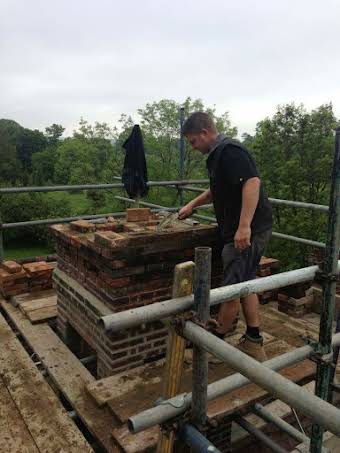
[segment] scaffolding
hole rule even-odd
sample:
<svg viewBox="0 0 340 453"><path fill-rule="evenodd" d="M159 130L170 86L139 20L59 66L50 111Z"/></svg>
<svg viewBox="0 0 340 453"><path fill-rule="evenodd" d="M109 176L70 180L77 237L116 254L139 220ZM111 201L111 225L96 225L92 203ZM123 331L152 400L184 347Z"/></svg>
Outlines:
<svg viewBox="0 0 340 453"><path fill-rule="evenodd" d="M211 249L203 247L195 249L195 288L194 295L179 297L123 312L109 315L101 318L102 327L107 331L115 331L157 320L173 320L178 335L193 343L193 393L176 395L158 405L130 418L128 424L130 431L136 433L155 425L163 425L174 419L185 421L179 425L177 436L195 451L219 451L204 437L207 401L211 400L252 382L311 418L314 422L311 439L268 411L259 404L253 410L264 419L270 421L297 440L309 444L310 453L325 451L322 446L324 430L328 430L340 437L340 411L332 403L333 379L340 342L340 333L332 334L332 326L337 280L340 269L339 253L340 239L340 128L335 133L335 149L331 182L330 205L326 206L271 198L272 204L328 212L328 227L326 244L319 242L275 232L274 237L318 247L324 249L325 257L322 266L311 266L259 279L210 290ZM205 327L209 319L210 307L228 300L310 280L316 278L323 284L323 302L320 319L319 342L310 343L261 364L208 332ZM276 372L306 358L313 358L317 363L315 396ZM6 229L66 222L81 219L93 220L107 216L123 216L124 212L9 223L2 223L0 214L0 261L4 259L3 233ZM208 180L184 180L184 144L182 136L180 142L180 180L170 181L149 181L148 186L162 186L178 189L182 204L184 190L199 192L207 189L191 186L209 184ZM85 185L0 188L0 194L83 190L92 189L119 189L123 187L122 183ZM207 380L207 355L208 351L239 372L208 385ZM274 451L281 452L285 450L238 415L235 421ZM139 203L156 211L163 210L176 211L179 207L167 207L145 202ZM194 218L214 222L216 218L195 213ZM193 309L196 315L190 319L181 315ZM191 408L191 422L182 416ZM116 196L119 200L134 204L132 199ZM212 207L207 205L200 208L205 209ZM167 451L172 452L170 445Z"/></svg>

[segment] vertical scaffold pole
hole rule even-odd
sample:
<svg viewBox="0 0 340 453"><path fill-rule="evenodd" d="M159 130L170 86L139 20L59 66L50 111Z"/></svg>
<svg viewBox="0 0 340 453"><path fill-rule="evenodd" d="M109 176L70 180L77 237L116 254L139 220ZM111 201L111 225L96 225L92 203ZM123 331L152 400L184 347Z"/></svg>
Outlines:
<svg viewBox="0 0 340 453"><path fill-rule="evenodd" d="M195 250L195 268L194 291L194 308L196 311L198 322L204 324L208 321L210 313L210 295L211 273L211 248L207 247L197 247ZM192 395L192 423L199 429L204 425L206 420L207 402L208 368L208 353L194 344L193 349L193 363L192 380L193 384Z"/></svg>
<svg viewBox="0 0 340 453"><path fill-rule="evenodd" d="M3 230L2 223L1 212L0 214L0 264L4 259L4 252L3 235ZM1 200L1 196L0 198Z"/></svg>
<svg viewBox="0 0 340 453"><path fill-rule="evenodd" d="M340 242L340 128L337 128L335 138L335 150L331 184L328 225L325 255L323 266L323 301L320 319L320 328L318 350L319 354L323 355L330 354L332 349L331 343L332 331L332 325L335 303L335 299L337 279L337 265ZM315 395L327 401L329 392L332 363L327 361L320 361L317 366ZM323 434L324 430L321 425L313 425L310 449L311 453L317 453L321 452L322 446Z"/></svg>
<svg viewBox="0 0 340 453"><path fill-rule="evenodd" d="M184 146L185 148L184 137L182 131L183 126L184 122L184 107L181 107L180 110L179 114L180 118L180 129L179 150L179 179L182 180L184 179ZM183 206L184 202L184 190L181 188L179 188L179 197L180 205Z"/></svg>

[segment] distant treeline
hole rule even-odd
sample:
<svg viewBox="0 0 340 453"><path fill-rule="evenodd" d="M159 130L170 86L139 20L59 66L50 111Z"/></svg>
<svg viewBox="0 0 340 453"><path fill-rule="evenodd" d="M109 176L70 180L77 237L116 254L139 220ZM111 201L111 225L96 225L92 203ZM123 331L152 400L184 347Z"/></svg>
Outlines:
<svg viewBox="0 0 340 453"><path fill-rule="evenodd" d="M64 126L54 123L43 131L27 129L10 119L0 119L0 185L6 186L109 183L114 181L113 177L121 174L124 157L122 144L130 132L134 122L133 118L123 114L116 126L97 122L93 125L82 119L71 137L63 138ZM241 139L254 155L266 190L271 197L304 201L314 203L328 204L330 176L334 147L333 129L339 124L329 103L309 112L301 105L288 104L278 107L274 115L259 122L254 135L244 134ZM143 133L149 177L153 180L168 179L178 179L179 169L178 147L179 127L178 117L180 105L174 101L166 99L148 104L138 110L140 125ZM76 197L78 205L72 200L72 194L27 194L2 196L0 200L0 214L3 222L12 222L93 212L108 212L122 207L113 197L113 191L86 191L83 201ZM287 208L275 208L275 230L316 240L324 240L326 227L326 215L313 212L303 212ZM294 267L304 264L309 249L299 245L273 240L269 252L282 260L285 266ZM204 110L214 116L220 132L235 138L238 130L232 125L227 112L219 116L213 108L207 108L201 101L188 98L184 104L186 116L197 110ZM186 146L185 151L185 178L207 178L204 159L202 155ZM159 204L172 205L178 203L178 193L172 189L153 188L147 198ZM21 237L46 240L46 228L28 228L5 233L6 240Z"/></svg>

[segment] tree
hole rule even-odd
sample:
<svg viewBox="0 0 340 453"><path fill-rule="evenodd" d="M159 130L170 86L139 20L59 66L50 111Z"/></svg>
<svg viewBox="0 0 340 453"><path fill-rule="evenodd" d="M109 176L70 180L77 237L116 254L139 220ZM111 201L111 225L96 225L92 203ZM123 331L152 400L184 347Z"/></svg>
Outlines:
<svg viewBox="0 0 340 453"><path fill-rule="evenodd" d="M24 173L24 179L23 183L27 185L32 168L32 156L34 153L42 151L46 146L47 142L45 136L38 130L23 129L18 136L16 144L17 157L21 162Z"/></svg>
<svg viewBox="0 0 340 453"><path fill-rule="evenodd" d="M0 122L0 183L6 185L11 185L20 184L22 179L22 167L21 162L17 159L16 150L16 143L18 135L22 132L22 127L13 120L1 119Z"/></svg>
<svg viewBox="0 0 340 453"><path fill-rule="evenodd" d="M151 170L152 178L164 179L164 176L177 178L179 173L178 142L180 133L179 126L179 110L182 105L172 100L164 99L160 101L146 104L144 108L138 109L138 113L141 118L141 126L145 139L145 146L147 151L153 155L157 164ZM220 133L223 133L231 137L235 136L237 132L236 128L231 126L227 111L220 116L217 115L215 108L206 108L200 99L192 100L189 96L183 103L185 118L195 111L205 111L213 117ZM205 171L204 166L200 157L197 153L192 151L191 147L185 146L185 176L195 177L195 173L200 174Z"/></svg>
<svg viewBox="0 0 340 453"><path fill-rule="evenodd" d="M248 145L254 154L265 186L272 197L302 201L313 203L328 204L329 194L329 182L334 149L334 143L333 130L337 123L331 104L325 104L309 112L301 105L288 104L279 106L273 118L267 118L257 124L255 138ZM275 207L275 226L277 230L289 234L321 241L325 241L326 217L313 211L300 211L296 209ZM272 253L280 258L291 267L297 267L305 264L309 249L304 246L299 246L285 243L281 245L276 242L275 249Z"/></svg>
<svg viewBox="0 0 340 453"><path fill-rule="evenodd" d="M57 158L57 152L55 148L49 147L43 151L39 152L33 154L32 159L32 177L34 185L46 185L54 183L54 171L55 165Z"/></svg>
<svg viewBox="0 0 340 453"><path fill-rule="evenodd" d="M4 134L0 134L0 180L2 184L9 185L14 185L21 180L22 176L22 169L20 161L16 157L16 148L14 144L11 144L10 136L6 133L2 133Z"/></svg>
<svg viewBox="0 0 340 453"><path fill-rule="evenodd" d="M27 221L38 219L64 217L70 215L70 206L67 200L60 200L52 198L52 194L30 193L23 193L19 194L9 194L0 196L0 201L2 221L7 223ZM6 241L16 238L26 238L29 240L36 239L45 241L49 236L48 229L44 226L34 226L30 227L7 230L5 236Z"/></svg>
<svg viewBox="0 0 340 453"><path fill-rule="evenodd" d="M62 125L59 125L54 123L50 126L45 128L45 135L48 147L49 146L53 146L57 145L65 129Z"/></svg>

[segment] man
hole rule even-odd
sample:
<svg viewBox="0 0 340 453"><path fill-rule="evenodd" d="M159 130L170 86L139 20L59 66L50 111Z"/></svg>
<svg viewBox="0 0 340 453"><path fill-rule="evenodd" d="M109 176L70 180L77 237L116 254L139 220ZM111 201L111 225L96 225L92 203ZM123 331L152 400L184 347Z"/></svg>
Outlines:
<svg viewBox="0 0 340 453"><path fill-rule="evenodd" d="M238 283L256 278L256 270L265 246L271 236L272 220L272 212L270 204L261 184L254 160L242 144L218 134L216 127L212 119L208 114L201 112L195 112L186 121L183 126L183 133L186 138L193 148L208 156L206 161L210 180L210 188L182 208L179 212L179 218L184 219L191 215L194 209L201 205L213 202L219 230L224 244L222 255L223 265L223 285ZM240 339L239 348L260 361L266 360L262 337L260 331L259 301L256 294L250 294L242 299L242 307L247 326L246 332ZM240 298L222 303L220 307L217 320L218 326L213 333L222 339L230 329L240 309Z"/></svg>

